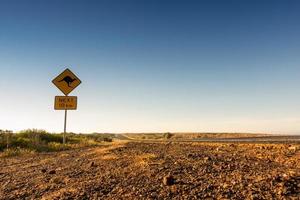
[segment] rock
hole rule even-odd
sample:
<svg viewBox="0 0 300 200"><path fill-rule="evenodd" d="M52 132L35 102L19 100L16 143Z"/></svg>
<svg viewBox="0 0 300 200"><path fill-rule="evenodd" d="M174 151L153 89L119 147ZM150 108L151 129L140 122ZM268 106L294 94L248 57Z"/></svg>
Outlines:
<svg viewBox="0 0 300 200"><path fill-rule="evenodd" d="M209 157L205 157L204 158L203 157L204 161L208 161L212 159Z"/></svg>
<svg viewBox="0 0 300 200"><path fill-rule="evenodd" d="M94 167L95 165L94 161L93 163L92 161L89 165L90 167Z"/></svg>
<svg viewBox="0 0 300 200"><path fill-rule="evenodd" d="M172 185L175 183L175 180L173 176L172 175L168 175L164 177L163 180L163 184L167 186Z"/></svg>
<svg viewBox="0 0 300 200"><path fill-rule="evenodd" d="M49 174L56 174L56 171L55 170L51 170L50 169Z"/></svg>
<svg viewBox="0 0 300 200"><path fill-rule="evenodd" d="M42 173L46 173L47 170L44 168L42 169L41 170Z"/></svg>
<svg viewBox="0 0 300 200"><path fill-rule="evenodd" d="M297 150L297 146L289 145L288 149L291 151L296 151Z"/></svg>
<svg viewBox="0 0 300 200"><path fill-rule="evenodd" d="M157 198L157 196L158 196L156 192L153 192L149 195L153 198Z"/></svg>
<svg viewBox="0 0 300 200"><path fill-rule="evenodd" d="M289 176L286 174L282 174L283 179L284 178L287 178Z"/></svg>
<svg viewBox="0 0 300 200"><path fill-rule="evenodd" d="M51 178L49 182L52 183L57 184L62 183L62 181L60 177L55 177Z"/></svg>

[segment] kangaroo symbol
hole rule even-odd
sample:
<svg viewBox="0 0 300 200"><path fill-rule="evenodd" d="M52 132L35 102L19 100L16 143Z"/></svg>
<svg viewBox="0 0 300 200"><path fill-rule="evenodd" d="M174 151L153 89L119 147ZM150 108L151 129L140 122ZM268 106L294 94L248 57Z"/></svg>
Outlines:
<svg viewBox="0 0 300 200"><path fill-rule="evenodd" d="M70 84L72 84L72 82L75 82L73 81L78 80L74 78L74 79L69 76L64 77L62 80L61 80L57 82L62 82L63 81L67 83L68 87L71 87L72 88Z"/></svg>

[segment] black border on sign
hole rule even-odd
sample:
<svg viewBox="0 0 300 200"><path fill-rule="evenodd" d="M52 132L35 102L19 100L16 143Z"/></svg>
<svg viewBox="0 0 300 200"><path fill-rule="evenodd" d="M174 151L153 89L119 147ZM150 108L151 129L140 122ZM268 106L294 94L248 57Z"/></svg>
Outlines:
<svg viewBox="0 0 300 200"><path fill-rule="evenodd" d="M52 82L61 92L67 96L82 83L80 79L74 74L76 73L74 73L68 68L66 68L66 69L53 79ZM66 72L67 71L71 72L74 76L79 82L79 84L68 93L66 93L56 86L55 82L54 81L55 79L61 75Z"/></svg>
<svg viewBox="0 0 300 200"><path fill-rule="evenodd" d="M77 106L78 100L77 96L55 96L54 103L54 110L77 110ZM67 109L63 108L65 109L58 109L55 107L56 103L55 105L56 99L57 98L61 98L59 97L69 98L67 97L72 97L76 99L76 104L75 108Z"/></svg>

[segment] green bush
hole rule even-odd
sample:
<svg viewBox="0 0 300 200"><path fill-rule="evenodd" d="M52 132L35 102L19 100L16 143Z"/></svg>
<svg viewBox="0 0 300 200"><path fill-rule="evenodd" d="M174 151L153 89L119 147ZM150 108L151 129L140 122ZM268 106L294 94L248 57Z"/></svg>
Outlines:
<svg viewBox="0 0 300 200"><path fill-rule="evenodd" d="M113 134L100 134L96 133L90 134L82 134L66 133L66 143L67 144L63 145L63 133L59 134L49 133L44 130L32 129L27 129L17 133L13 133L9 131L4 132L0 130L0 151L8 151L4 154L11 155L17 155L19 150L17 149L25 149L29 151L45 152L52 151L59 151L72 148L87 146L93 146L97 145L101 142L112 142L115 135ZM7 143L9 148L7 150Z"/></svg>
<svg viewBox="0 0 300 200"><path fill-rule="evenodd" d="M31 146L32 142L30 139L26 138L19 137L15 137L11 142L10 146L17 147L25 148L29 148Z"/></svg>
<svg viewBox="0 0 300 200"><path fill-rule="evenodd" d="M163 136L165 139L170 139L173 135L171 133L167 132L168 133L164 133Z"/></svg>
<svg viewBox="0 0 300 200"><path fill-rule="evenodd" d="M62 143L63 141L63 136L60 134L54 134L48 133L44 130L32 129L29 129L21 131L15 135L18 137L31 139L30 140L37 142L41 142L42 141L46 143L53 142Z"/></svg>
<svg viewBox="0 0 300 200"><path fill-rule="evenodd" d="M62 143L63 141L63 136L59 134L52 134L46 133L42 133L40 136L41 140L46 142L47 143L51 142Z"/></svg>

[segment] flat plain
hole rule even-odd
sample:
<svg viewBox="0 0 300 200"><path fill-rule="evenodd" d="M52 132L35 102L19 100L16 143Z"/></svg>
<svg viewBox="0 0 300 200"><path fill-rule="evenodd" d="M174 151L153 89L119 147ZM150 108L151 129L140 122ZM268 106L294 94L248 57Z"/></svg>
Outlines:
<svg viewBox="0 0 300 200"><path fill-rule="evenodd" d="M300 145L296 143L261 143L249 142L245 143L233 142L192 142L170 141L121 141L90 148L82 148L59 152L45 153L36 153L32 155L25 155L0 159L0 199L300 199Z"/></svg>

